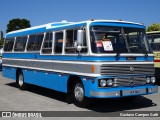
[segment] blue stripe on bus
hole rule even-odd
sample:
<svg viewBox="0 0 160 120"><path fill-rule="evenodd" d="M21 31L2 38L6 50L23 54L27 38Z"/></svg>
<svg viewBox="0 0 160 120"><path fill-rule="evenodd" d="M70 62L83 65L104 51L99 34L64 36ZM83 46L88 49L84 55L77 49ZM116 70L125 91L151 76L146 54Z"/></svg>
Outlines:
<svg viewBox="0 0 160 120"><path fill-rule="evenodd" d="M129 27L138 28L145 29L145 26L136 24L127 23L123 23L111 22L93 22L89 25L92 26L96 25L105 26L110 26L123 27Z"/></svg>
<svg viewBox="0 0 160 120"><path fill-rule="evenodd" d="M10 58L25 59L33 59L48 60L62 60L77 61L115 61L115 57L109 56L110 57L102 56L95 56L97 57L91 56L83 56L79 57L78 55L76 56L70 56L54 55L41 55L38 53L20 53L18 54L14 53L16 54L12 53L3 53L3 58Z"/></svg>
<svg viewBox="0 0 160 120"><path fill-rule="evenodd" d="M114 57L110 56L95 56L97 57L93 56L83 56L79 57L78 55L76 56L71 56L55 55L41 55L38 53L18 53L20 54L12 53L3 53L3 58L10 58L25 59L34 59L49 60L60 60L75 61L116 61L116 58L113 56ZM136 57L136 61L146 61L146 58L142 56L138 56L140 57ZM127 57L119 57L119 61L127 61L126 58ZM148 61L152 61L155 59L151 56L148 56L147 59Z"/></svg>
<svg viewBox="0 0 160 120"><path fill-rule="evenodd" d="M42 33L46 31L46 27L42 27L44 28L39 28L30 30L17 32L15 33L7 34L6 37L7 38L21 36L23 36L31 34Z"/></svg>

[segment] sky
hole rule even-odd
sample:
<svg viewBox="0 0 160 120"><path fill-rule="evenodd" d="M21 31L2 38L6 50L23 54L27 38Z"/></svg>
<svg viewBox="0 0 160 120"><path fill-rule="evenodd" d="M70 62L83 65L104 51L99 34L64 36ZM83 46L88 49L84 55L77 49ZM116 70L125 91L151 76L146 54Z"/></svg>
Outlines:
<svg viewBox="0 0 160 120"><path fill-rule="evenodd" d="M9 20L16 18L24 19L28 19L30 21L31 25L32 26L36 26L53 22L59 22L63 20L65 20L71 22L76 22L88 20L93 19L117 20L122 20L136 22L140 23L144 23L145 26L149 26L153 23L160 23L160 0L107 0L0 0L0 30L1 30L5 33Z"/></svg>

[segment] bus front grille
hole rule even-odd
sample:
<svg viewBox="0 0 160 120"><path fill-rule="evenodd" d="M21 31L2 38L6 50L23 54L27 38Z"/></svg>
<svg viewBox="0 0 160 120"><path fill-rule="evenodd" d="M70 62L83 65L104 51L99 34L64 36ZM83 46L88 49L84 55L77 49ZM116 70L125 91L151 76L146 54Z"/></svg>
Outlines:
<svg viewBox="0 0 160 120"><path fill-rule="evenodd" d="M118 76L129 75L133 75L137 74L135 75L140 74L138 75L147 74L154 74L154 64L103 64L101 67L101 75L112 76Z"/></svg>
<svg viewBox="0 0 160 120"><path fill-rule="evenodd" d="M123 86L134 86L145 85L146 83L146 77L131 77L127 78L118 78L114 79L113 84L114 87Z"/></svg>

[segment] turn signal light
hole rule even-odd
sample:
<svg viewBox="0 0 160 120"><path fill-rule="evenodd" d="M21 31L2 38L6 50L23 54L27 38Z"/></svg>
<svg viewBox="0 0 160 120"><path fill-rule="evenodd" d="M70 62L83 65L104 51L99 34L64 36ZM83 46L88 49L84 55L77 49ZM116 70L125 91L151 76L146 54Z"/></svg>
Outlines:
<svg viewBox="0 0 160 120"><path fill-rule="evenodd" d="M95 67L96 66L92 65L91 70L92 73L96 72L95 71Z"/></svg>

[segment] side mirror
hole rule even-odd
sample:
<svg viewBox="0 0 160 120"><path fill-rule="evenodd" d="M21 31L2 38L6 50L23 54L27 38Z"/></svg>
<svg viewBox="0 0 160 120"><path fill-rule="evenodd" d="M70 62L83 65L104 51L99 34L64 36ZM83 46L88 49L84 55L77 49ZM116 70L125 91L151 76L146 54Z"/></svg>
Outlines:
<svg viewBox="0 0 160 120"><path fill-rule="evenodd" d="M82 30L78 30L77 33L77 48L76 48L79 53L82 49L83 39L84 31Z"/></svg>

